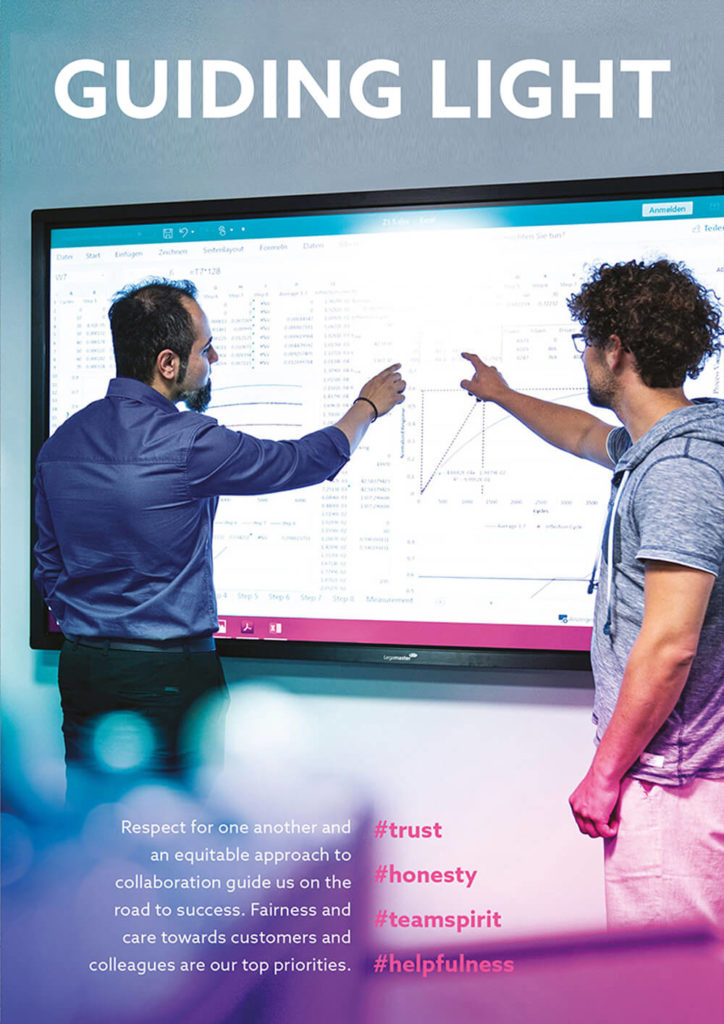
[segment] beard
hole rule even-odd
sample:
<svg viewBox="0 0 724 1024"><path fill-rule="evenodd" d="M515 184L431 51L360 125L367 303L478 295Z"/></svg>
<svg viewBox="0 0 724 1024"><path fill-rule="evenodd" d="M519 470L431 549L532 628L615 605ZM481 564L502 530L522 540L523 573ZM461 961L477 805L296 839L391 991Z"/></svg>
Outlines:
<svg viewBox="0 0 724 1024"><path fill-rule="evenodd" d="M616 396L616 380L602 360L591 360L585 369L588 394L588 400L591 405L598 408L613 409Z"/></svg>
<svg viewBox="0 0 724 1024"><path fill-rule="evenodd" d="M613 409L614 392L612 388L605 385L594 386L589 380L588 385L588 401L593 407L609 409Z"/></svg>
<svg viewBox="0 0 724 1024"><path fill-rule="evenodd" d="M208 408L211 398L211 381L210 378L203 387L189 392L183 393L181 397L188 409L194 411L202 413Z"/></svg>

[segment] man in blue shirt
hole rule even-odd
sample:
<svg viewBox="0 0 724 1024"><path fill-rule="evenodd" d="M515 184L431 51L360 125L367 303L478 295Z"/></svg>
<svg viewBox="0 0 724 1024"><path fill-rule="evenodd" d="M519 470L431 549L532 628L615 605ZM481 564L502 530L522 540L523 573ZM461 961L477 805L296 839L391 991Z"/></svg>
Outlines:
<svg viewBox="0 0 724 1024"><path fill-rule="evenodd" d="M261 494L307 486L333 477L344 466L371 422L405 399L398 363L369 380L339 423L294 441L261 440L224 427L201 413L209 403L211 366L217 361L208 322L190 282L150 281L119 293L109 311L117 373L104 397L68 419L43 445L36 463L36 583L66 637L59 668L67 765L95 766L98 760L98 724L107 712L133 712L151 736L144 767L174 774L187 768L195 743L185 734L191 708L209 695L224 698L227 690L212 639L218 625L212 578L212 530L219 495ZM175 405L182 399L192 411L180 412Z"/></svg>

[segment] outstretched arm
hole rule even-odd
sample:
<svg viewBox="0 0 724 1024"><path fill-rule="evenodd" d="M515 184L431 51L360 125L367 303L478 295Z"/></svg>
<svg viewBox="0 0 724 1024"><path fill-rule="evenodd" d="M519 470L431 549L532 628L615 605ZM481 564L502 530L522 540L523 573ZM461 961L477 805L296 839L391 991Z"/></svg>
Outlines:
<svg viewBox="0 0 724 1024"><path fill-rule="evenodd" d="M584 411L535 398L515 391L508 386L502 376L495 368L484 363L477 355L463 352L462 356L471 362L475 371L471 380L461 380L461 387L479 399L494 402L551 445L609 468L614 466L607 450L606 443L612 429L611 425Z"/></svg>
<svg viewBox="0 0 724 1024"><path fill-rule="evenodd" d="M189 448L186 470L186 482L192 497L212 497L220 495L266 494L308 486L333 478L346 462L377 415L382 416L394 406L404 401L405 382L398 371L400 364L395 364L375 376L363 386L359 396L365 401L356 401L336 425L338 430L321 430L291 441L267 440L221 426L207 417L200 418L199 427ZM339 435L340 431L346 436L345 442Z"/></svg>

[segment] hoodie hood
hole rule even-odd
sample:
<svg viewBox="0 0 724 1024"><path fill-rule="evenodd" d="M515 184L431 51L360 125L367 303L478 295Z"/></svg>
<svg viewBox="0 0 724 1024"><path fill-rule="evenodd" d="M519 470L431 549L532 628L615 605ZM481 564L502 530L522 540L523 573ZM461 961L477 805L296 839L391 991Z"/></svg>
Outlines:
<svg viewBox="0 0 724 1024"><path fill-rule="evenodd" d="M691 438L724 445L724 400L709 398L698 398L693 400L693 404L672 411L660 419L636 442L631 445L622 455L616 464L614 474L614 483L626 470L632 471L645 460L652 450L660 444L671 439Z"/></svg>

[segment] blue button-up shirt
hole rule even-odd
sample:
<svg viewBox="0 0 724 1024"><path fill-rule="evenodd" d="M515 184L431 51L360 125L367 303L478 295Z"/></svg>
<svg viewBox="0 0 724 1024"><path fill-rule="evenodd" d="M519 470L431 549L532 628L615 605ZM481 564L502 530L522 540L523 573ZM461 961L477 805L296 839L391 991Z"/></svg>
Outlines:
<svg viewBox="0 0 724 1024"><path fill-rule="evenodd" d="M294 441L265 441L221 426L214 419L194 412L181 412L157 391L135 379L114 378L105 397L67 419L44 444L37 459L35 481L38 536L34 579L64 633L69 635L161 639L212 634L218 627L212 572L212 528L219 495L252 495L303 487L333 477L350 457L348 439L337 427L326 428Z"/></svg>

